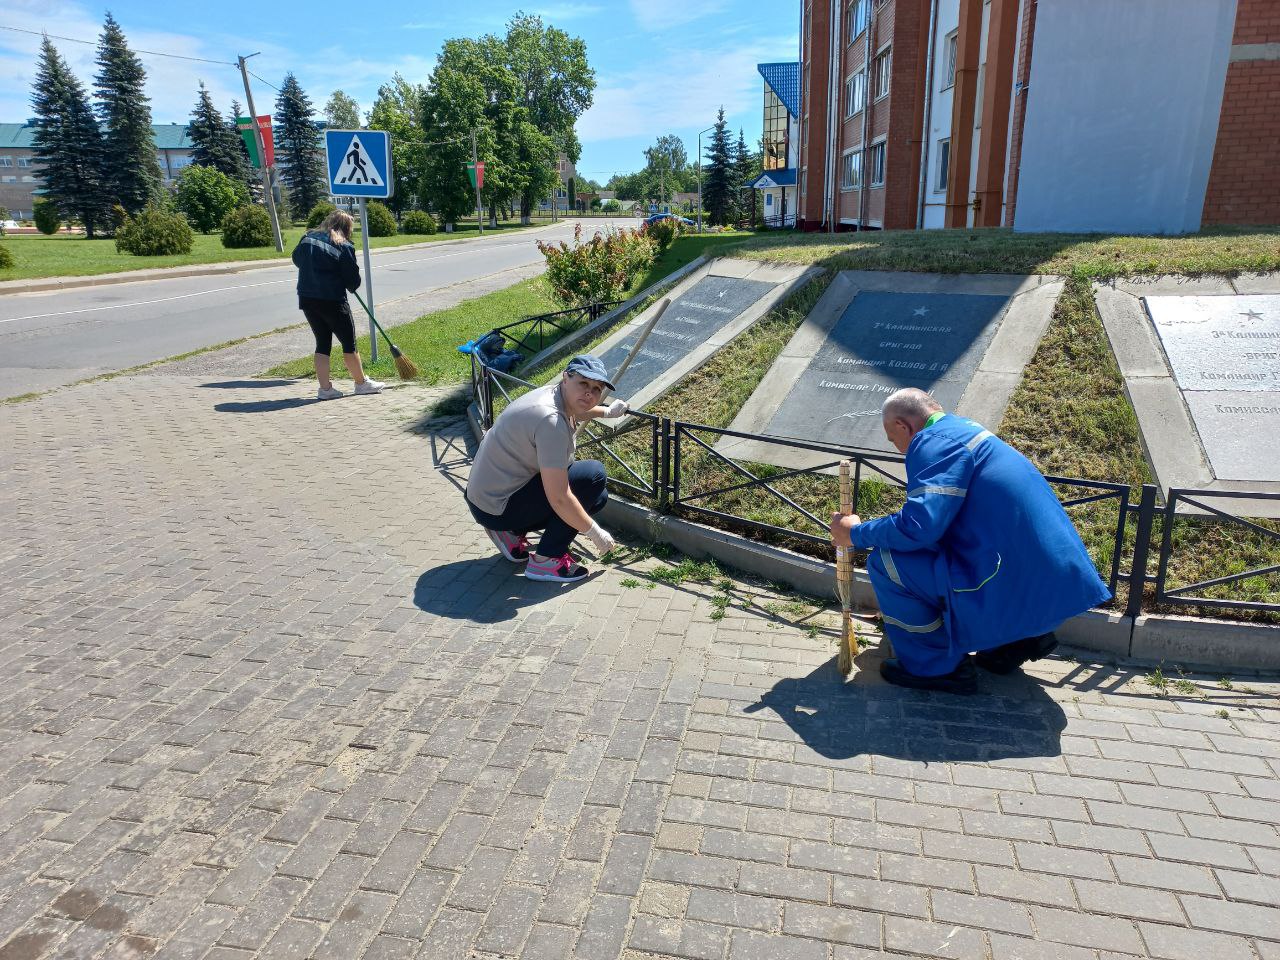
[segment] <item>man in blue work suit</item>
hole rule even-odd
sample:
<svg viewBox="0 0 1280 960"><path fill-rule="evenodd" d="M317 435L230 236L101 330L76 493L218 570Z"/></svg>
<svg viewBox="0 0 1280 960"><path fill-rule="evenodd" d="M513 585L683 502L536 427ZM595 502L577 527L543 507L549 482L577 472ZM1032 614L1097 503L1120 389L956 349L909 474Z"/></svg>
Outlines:
<svg viewBox="0 0 1280 960"><path fill-rule="evenodd" d="M977 664L996 673L1009 673L1028 661L1045 656L1057 645L1052 631L1063 621L1111 598L1075 529L1045 478L1025 457L973 421L945 413L926 392L909 387L892 394L883 405L883 426L889 441L906 456L907 501L898 513L863 523L858 516L832 516L831 533L835 544L871 550L867 567L896 656L881 663L881 673L889 683L920 689L972 694L977 688L976 672L967 654L977 651Z"/></svg>

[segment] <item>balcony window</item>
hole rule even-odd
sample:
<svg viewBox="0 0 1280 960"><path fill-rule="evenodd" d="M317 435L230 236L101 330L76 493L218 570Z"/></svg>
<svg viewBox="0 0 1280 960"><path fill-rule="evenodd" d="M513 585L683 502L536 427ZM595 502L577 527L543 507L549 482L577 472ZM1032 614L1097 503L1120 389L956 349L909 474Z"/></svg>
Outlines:
<svg viewBox="0 0 1280 960"><path fill-rule="evenodd" d="M942 89L947 89L954 86L957 61L958 45L958 34L954 31L944 39L944 45L942 70L943 82Z"/></svg>
<svg viewBox="0 0 1280 960"><path fill-rule="evenodd" d="M866 97L866 71L859 71L846 80L846 117L853 117L865 107Z"/></svg>
<svg viewBox="0 0 1280 960"><path fill-rule="evenodd" d="M887 96L890 90L891 64L891 50L886 50L873 61L874 94L875 100Z"/></svg>
<svg viewBox="0 0 1280 960"><path fill-rule="evenodd" d="M871 186L883 186L885 179L886 143L882 142L873 145L870 149L869 160L871 178Z"/></svg>
<svg viewBox="0 0 1280 960"><path fill-rule="evenodd" d="M861 153L857 150L845 153L842 159L842 166L841 187L845 190L857 189L861 187Z"/></svg>
<svg viewBox="0 0 1280 960"><path fill-rule="evenodd" d="M938 141L938 171L935 192L946 192L949 172L950 138Z"/></svg>

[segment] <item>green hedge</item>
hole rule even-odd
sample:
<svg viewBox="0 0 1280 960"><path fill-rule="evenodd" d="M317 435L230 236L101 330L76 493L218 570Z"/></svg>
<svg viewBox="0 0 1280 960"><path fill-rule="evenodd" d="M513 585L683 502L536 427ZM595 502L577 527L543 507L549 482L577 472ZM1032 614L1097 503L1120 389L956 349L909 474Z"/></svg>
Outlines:
<svg viewBox="0 0 1280 960"><path fill-rule="evenodd" d="M117 231L115 244L118 251L140 256L157 256L190 253L194 242L194 234L186 219L180 214L167 212L153 208L148 208L129 220Z"/></svg>
<svg viewBox="0 0 1280 960"><path fill-rule="evenodd" d="M269 214L263 207L253 205L239 207L227 213L222 221L222 243L225 248L243 248L264 247L272 245L274 241L274 235Z"/></svg>

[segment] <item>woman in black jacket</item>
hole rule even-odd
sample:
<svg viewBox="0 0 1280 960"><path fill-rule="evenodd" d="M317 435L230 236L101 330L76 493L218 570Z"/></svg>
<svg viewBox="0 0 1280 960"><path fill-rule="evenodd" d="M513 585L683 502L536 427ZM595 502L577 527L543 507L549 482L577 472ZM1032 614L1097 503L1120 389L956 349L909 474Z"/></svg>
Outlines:
<svg viewBox="0 0 1280 960"><path fill-rule="evenodd" d="M385 384L366 378L357 352L354 322L347 299L347 292L359 290L361 279L354 248L350 240L354 227L354 219L346 212L336 211L328 216L317 230L306 233L293 251L292 258L299 271L297 290L299 305L315 337L315 367L319 382L318 399L325 400L341 397L343 393L334 387L330 378L330 356L333 338L337 337L343 352L343 360L355 383L355 393L359 395L380 393Z"/></svg>

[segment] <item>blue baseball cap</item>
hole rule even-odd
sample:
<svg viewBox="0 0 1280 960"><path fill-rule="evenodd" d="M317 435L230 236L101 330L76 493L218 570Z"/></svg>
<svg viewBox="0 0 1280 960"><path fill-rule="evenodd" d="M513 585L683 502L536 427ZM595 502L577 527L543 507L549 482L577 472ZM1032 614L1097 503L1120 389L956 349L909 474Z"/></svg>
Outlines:
<svg viewBox="0 0 1280 960"><path fill-rule="evenodd" d="M604 383L611 390L615 389L601 360L591 355L580 355L573 358L568 364L565 372L574 373L580 376Z"/></svg>

